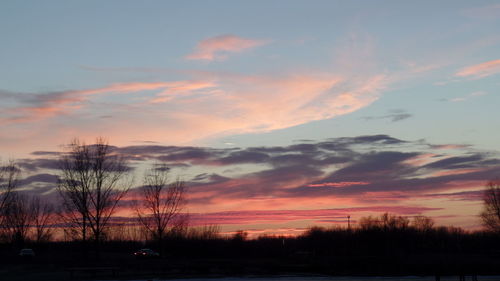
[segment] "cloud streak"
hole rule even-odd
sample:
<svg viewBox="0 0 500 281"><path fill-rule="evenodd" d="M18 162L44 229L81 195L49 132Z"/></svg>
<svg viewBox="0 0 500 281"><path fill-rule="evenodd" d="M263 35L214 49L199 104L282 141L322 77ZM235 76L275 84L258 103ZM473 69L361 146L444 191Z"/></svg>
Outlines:
<svg viewBox="0 0 500 281"><path fill-rule="evenodd" d="M204 60L206 61L223 60L227 58L229 54L242 52L247 50L253 48L267 44L270 41L266 40L261 40L244 38L234 35L229 34L225 35L222 35L205 39L199 42L192 53L188 54L185 58L191 60Z"/></svg>
<svg viewBox="0 0 500 281"><path fill-rule="evenodd" d="M119 94L143 91L149 91L167 87L171 84L160 82L150 83L132 82L130 83L119 83L100 88L84 90L73 90L57 92L52 92L36 94L32 93L12 93L4 91L0 91L0 99L7 100L12 100L17 106L6 107L3 110L6 116L0 120L4 123L14 123L34 121L55 116L68 114L83 107L86 102L90 100L91 96L99 95L109 93L115 93Z"/></svg>
<svg viewBox="0 0 500 281"><path fill-rule="evenodd" d="M368 120L388 119L392 122L396 122L404 120L412 117L413 115L403 110L394 110L390 112L389 113L389 114L381 116L371 116L363 117L363 119Z"/></svg>
<svg viewBox="0 0 500 281"><path fill-rule="evenodd" d="M347 215L360 216L360 214L374 212L379 213L388 212L400 215L417 215L424 212L440 210L442 208L411 207L378 206L371 206L367 207L346 208L330 209L293 210L262 210L240 211L205 213L206 214L199 213L189 214L193 225L208 225L247 224L266 223L286 223L296 221L309 221L315 223L327 220L329 222L336 221L334 222L342 223L347 221Z"/></svg>
<svg viewBox="0 0 500 281"><path fill-rule="evenodd" d="M355 185L366 185L370 183L368 182L362 182L364 181L354 182L345 181L341 182L329 182L314 184L310 184L306 186L313 187L347 187Z"/></svg>
<svg viewBox="0 0 500 281"><path fill-rule="evenodd" d="M462 77L469 77L477 79L486 77L500 73L500 59L496 60L493 60L474 65L462 68L462 69L455 73L455 76Z"/></svg>

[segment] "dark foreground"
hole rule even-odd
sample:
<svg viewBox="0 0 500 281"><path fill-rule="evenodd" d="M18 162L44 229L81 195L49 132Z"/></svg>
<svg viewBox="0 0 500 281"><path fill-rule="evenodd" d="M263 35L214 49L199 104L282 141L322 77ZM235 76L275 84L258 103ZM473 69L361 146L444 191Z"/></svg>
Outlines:
<svg viewBox="0 0 500 281"><path fill-rule="evenodd" d="M500 268L500 259L487 257L468 255L444 255L426 256L414 255L386 257L366 256L337 257L333 258L319 257L303 253L288 257L263 257L259 258L239 257L226 258L188 257L169 257L139 260L129 255L108 252L102 254L100 261L92 260L86 261L51 259L41 254L31 260L23 260L15 259L2 263L0 270L0 280L77 280L81 279L122 280L194 278L210 278L256 276L353 276L432 276L424 280L434 280L435 275L443 276L443 280L458 280L458 275L468 275L468 280L472 280L472 275L497 275ZM444 276L455 276L450 279L445 279ZM500 280L480 278L477 280ZM366 280L358 278L344 280Z"/></svg>
<svg viewBox="0 0 500 281"><path fill-rule="evenodd" d="M0 244L0 280L65 280L72 279L123 280L173 279L180 278L212 278L258 276L327 276L331 277L348 276L428 276L427 280L435 280L435 276L443 276L442 280L458 280L459 275L469 276L466 280L472 280L473 275L482 276L477 280L500 280L500 279L485 279L485 276L500 276L500 240L498 234L480 233L468 233L454 229L439 229L423 231L409 230L389 230L377 229L353 231L347 230L338 230L312 229L305 234L296 238L273 237L264 237L254 240L246 240L245 236L237 235L231 238L211 237L199 238L173 237L163 241L161 248L156 243L144 244L134 241L109 241L102 244L97 252L95 245L76 242L53 242L42 244L26 244L22 247L33 248L36 253L36 257L23 259L17 256L20 246L11 244ZM162 252L162 258L137 259L131 253L143 247L151 248ZM455 279L445 279L444 276L454 276ZM365 280L357 278L344 280Z"/></svg>

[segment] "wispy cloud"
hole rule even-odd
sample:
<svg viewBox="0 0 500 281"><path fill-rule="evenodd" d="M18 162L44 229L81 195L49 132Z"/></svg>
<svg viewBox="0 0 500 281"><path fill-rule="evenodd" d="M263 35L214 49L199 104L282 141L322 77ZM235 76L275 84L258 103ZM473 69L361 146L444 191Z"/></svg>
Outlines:
<svg viewBox="0 0 500 281"><path fill-rule="evenodd" d="M409 118L413 116L413 115L403 110L391 110L387 115L379 116L369 116L363 117L363 119L368 120L387 119L388 119L392 122L396 122L404 120Z"/></svg>
<svg viewBox="0 0 500 281"><path fill-rule="evenodd" d="M474 98L482 96L487 95L487 93L483 91L477 91L464 96L457 97L448 99L442 99L442 101L457 102L463 102L468 100Z"/></svg>
<svg viewBox="0 0 500 281"><path fill-rule="evenodd" d="M57 123L57 139L71 138L76 126L79 130L78 135L85 136L104 134L119 143L130 138L130 130L128 126L134 126L144 139L175 144L193 142L209 138L234 134L267 132L343 115L356 111L371 104L379 98L389 83L389 77L381 74L364 75L352 77L334 73L293 73L285 75L245 75L230 73L206 72L193 72L188 79L169 81L116 83L107 86L89 89L41 93L20 93L0 92L1 123L6 125L23 124L23 126L15 126L17 131L27 130L31 127ZM61 119L78 117L78 125L66 125ZM53 141L54 135L50 134L46 136L46 143ZM110 99L111 95L123 95L118 99ZM165 123L170 124L163 130L159 130ZM36 137L40 143L42 138Z"/></svg>
<svg viewBox="0 0 500 281"><path fill-rule="evenodd" d="M286 128L317 120L322 120L350 113L367 106L379 98L387 83L386 77L382 75L373 76L362 80L343 78L333 74L311 74L303 75L299 74L279 77L265 76L222 75L216 77L214 82L217 86L199 96L195 95L188 99L172 101L171 105L177 104L181 105L182 111L171 108L170 117L184 127L190 129L175 134L186 139L193 139L193 137L216 136L240 133L268 132L274 130ZM197 135L188 135L194 131Z"/></svg>
<svg viewBox="0 0 500 281"><path fill-rule="evenodd" d="M209 61L226 59L230 53L236 53L244 51L249 49L267 44L269 40L252 39L244 38L234 35L227 34L229 35L222 35L202 40L198 43L193 52L187 55L186 58L192 60L204 60Z"/></svg>
<svg viewBox="0 0 500 281"><path fill-rule="evenodd" d="M177 81L179 82L166 83L168 84L162 92L158 93L154 98L150 100L150 103L162 103L167 102L173 98L179 95L189 95L195 93L200 90L208 89L216 87L216 84L210 81ZM204 94L208 94L205 91Z"/></svg>
<svg viewBox="0 0 500 281"><path fill-rule="evenodd" d="M170 83L158 82L151 83L135 82L129 83L120 83L114 84L104 87L85 90L73 90L56 92L40 93L18 93L0 92L0 99L11 100L12 102L1 107L5 113L0 120L0 122L7 123L14 123L34 121L45 118L54 116L67 114L80 108L89 100L91 96L109 93L126 93L142 91L148 91L170 86Z"/></svg>
<svg viewBox="0 0 500 281"><path fill-rule="evenodd" d="M355 185L365 185L370 184L369 182L357 181L358 182L347 181L344 181L340 182L326 182L324 183L310 184L306 186L313 187L347 187Z"/></svg>
<svg viewBox="0 0 500 281"><path fill-rule="evenodd" d="M442 145L430 145L431 148L436 149L443 149L447 150L452 149L465 149L470 147L472 145L462 144L444 144Z"/></svg>
<svg viewBox="0 0 500 281"><path fill-rule="evenodd" d="M455 73L455 76L462 77L469 77L479 79L477 78L482 78L496 74L500 73L500 59L496 60L493 60L474 65L465 67Z"/></svg>

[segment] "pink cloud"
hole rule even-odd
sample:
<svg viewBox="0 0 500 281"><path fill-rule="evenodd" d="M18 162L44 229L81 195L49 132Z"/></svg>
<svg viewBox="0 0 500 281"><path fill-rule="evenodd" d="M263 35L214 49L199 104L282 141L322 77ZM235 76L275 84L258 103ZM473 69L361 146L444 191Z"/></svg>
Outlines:
<svg viewBox="0 0 500 281"><path fill-rule="evenodd" d="M117 83L105 87L83 90L79 90L33 95L32 100L33 106L16 107L6 110L10 116L3 119L3 123L14 123L34 121L54 116L67 114L83 107L84 103L91 99L91 96L100 95L110 93L117 93L119 94L155 90L163 88L171 87L175 90L179 91L187 87L187 83L154 82L150 83L137 82Z"/></svg>
<svg viewBox="0 0 500 281"><path fill-rule="evenodd" d="M78 91L74 91L74 93L85 95L108 93L112 92L117 93L125 93L141 91L153 90L169 86L170 84L167 82L153 82L149 83L139 82L132 82L128 83L118 83L105 87L87 90Z"/></svg>
<svg viewBox="0 0 500 281"><path fill-rule="evenodd" d="M266 229L245 229L244 231L248 234L248 238L253 239L257 238L260 236L270 235L283 237L293 237L301 234L309 229L305 228L268 228ZM233 231L229 231L221 232L222 236L223 235L231 236L237 233L237 230L231 230Z"/></svg>
<svg viewBox="0 0 500 281"><path fill-rule="evenodd" d="M485 77L500 73L500 59L496 60L494 60L474 65L463 68L455 74L455 76L464 77L482 78Z"/></svg>
<svg viewBox="0 0 500 281"><path fill-rule="evenodd" d="M0 123L11 125L18 135L35 134L34 125L38 128L56 126L58 131L45 134L38 130L37 143L49 146L55 139L59 142L77 136L84 138L99 135L106 135L115 145L128 145L131 137L130 127L144 139L173 144L185 144L232 134L257 133L282 129L314 121L327 119L353 112L371 104L380 97L388 82L388 78L383 75L346 77L332 73L310 73L277 76L267 75L241 75L229 73L198 73L191 79L145 83L141 82L119 83L99 88L43 94L28 94L35 102L20 101L19 105L6 108ZM100 98L116 94L123 95L116 103L100 102ZM67 118L78 117L78 123L70 124L57 116ZM100 118L101 115L111 116L105 119ZM22 122L24 126L15 126Z"/></svg>
<svg viewBox="0 0 500 281"><path fill-rule="evenodd" d="M484 193L484 189L482 188L480 189L473 190L469 190L454 192L426 194L420 197L424 198L440 198L448 200L470 201L481 201L483 197Z"/></svg>
<svg viewBox="0 0 500 281"><path fill-rule="evenodd" d="M308 187L347 187L355 185L366 185L370 184L369 182L357 181L353 182L330 182L315 184L309 184Z"/></svg>
<svg viewBox="0 0 500 281"><path fill-rule="evenodd" d="M419 154L414 157L410 158L409 159L404 161L403 163L409 165L416 167L420 166L436 161L436 159L441 159L441 156L437 154L431 153L422 153L424 154Z"/></svg>
<svg viewBox="0 0 500 281"><path fill-rule="evenodd" d="M201 90L208 89L216 87L215 83L208 81L179 81L177 82L173 82L168 85L166 89L156 95L156 97L150 100L150 103L163 103L169 101L177 95L182 95L191 94L196 91ZM206 92L203 93L206 94Z"/></svg>
<svg viewBox="0 0 500 281"><path fill-rule="evenodd" d="M489 170L488 166L487 168L475 168L463 169L449 170L445 170L436 172L429 175L427 176L434 177L439 177L453 175L460 175L464 174L475 173Z"/></svg>
<svg viewBox="0 0 500 281"><path fill-rule="evenodd" d="M218 76L216 80L218 87L210 89L217 94L209 98L185 100L182 105L182 111L172 111L170 117L183 124L185 128L196 127L196 134L191 136L189 131L178 132L177 136L190 139L194 137L227 135L237 133L247 133L264 132L291 127L313 121L331 118L353 112L368 105L377 100L381 92L385 87L386 80L384 76L378 76L370 77L361 81L353 81L329 74L292 75L283 77L255 76Z"/></svg>
<svg viewBox="0 0 500 281"><path fill-rule="evenodd" d="M338 221L337 222L343 223L348 215L355 217L360 217L372 213L378 214L387 212L402 215L416 215L430 211L441 210L441 208L417 207L395 206L373 206L369 207L359 207L349 208L327 209L295 210L259 210L237 211L230 211L206 213L190 213L190 220L193 225L208 225L212 224L219 225L242 224L246 225L260 223L284 223L292 221L308 221L315 222L323 220L327 220L330 222Z"/></svg>
<svg viewBox="0 0 500 281"><path fill-rule="evenodd" d="M205 39L199 42L192 53L186 56L187 59L194 60L205 60L209 61L218 60L222 60L226 58L229 53L234 53L241 52L245 50L263 45L269 42L266 40L261 40L249 39L240 37L233 35L221 35L211 38Z"/></svg>
<svg viewBox="0 0 500 281"><path fill-rule="evenodd" d="M110 121L126 120L127 125L140 128L142 138L158 141L168 141L171 145L231 134L267 132L298 125L313 121L331 118L353 112L370 104L378 99L387 82L386 76L380 75L358 79L346 78L333 74L324 73L300 74L280 76L241 75L213 73L209 76L202 76L197 79L167 82L159 92L145 97L147 104L131 104L125 111L115 110L116 119L100 123L99 128L116 141L129 138L130 134L127 126L118 126ZM158 130L158 126L166 122L170 125L165 130ZM132 109L136 111L133 119L129 118ZM89 129L94 130L98 128L94 127Z"/></svg>
<svg viewBox="0 0 500 281"><path fill-rule="evenodd" d="M431 148L436 149L450 150L451 149L463 149L468 147L471 145L459 144L446 144L442 145L432 145Z"/></svg>

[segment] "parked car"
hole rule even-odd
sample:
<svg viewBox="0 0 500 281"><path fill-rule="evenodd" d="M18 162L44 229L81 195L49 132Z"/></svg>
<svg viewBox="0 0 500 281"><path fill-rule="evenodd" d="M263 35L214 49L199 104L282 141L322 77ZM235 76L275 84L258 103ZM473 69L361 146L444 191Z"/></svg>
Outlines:
<svg viewBox="0 0 500 281"><path fill-rule="evenodd" d="M34 253L33 249L25 248L26 249L21 249L20 253L19 251L19 256L23 258L30 258L35 257L35 251Z"/></svg>
<svg viewBox="0 0 500 281"><path fill-rule="evenodd" d="M141 249L133 253L136 258L157 258L160 256L159 253L156 252L150 249L144 248L145 249Z"/></svg>

